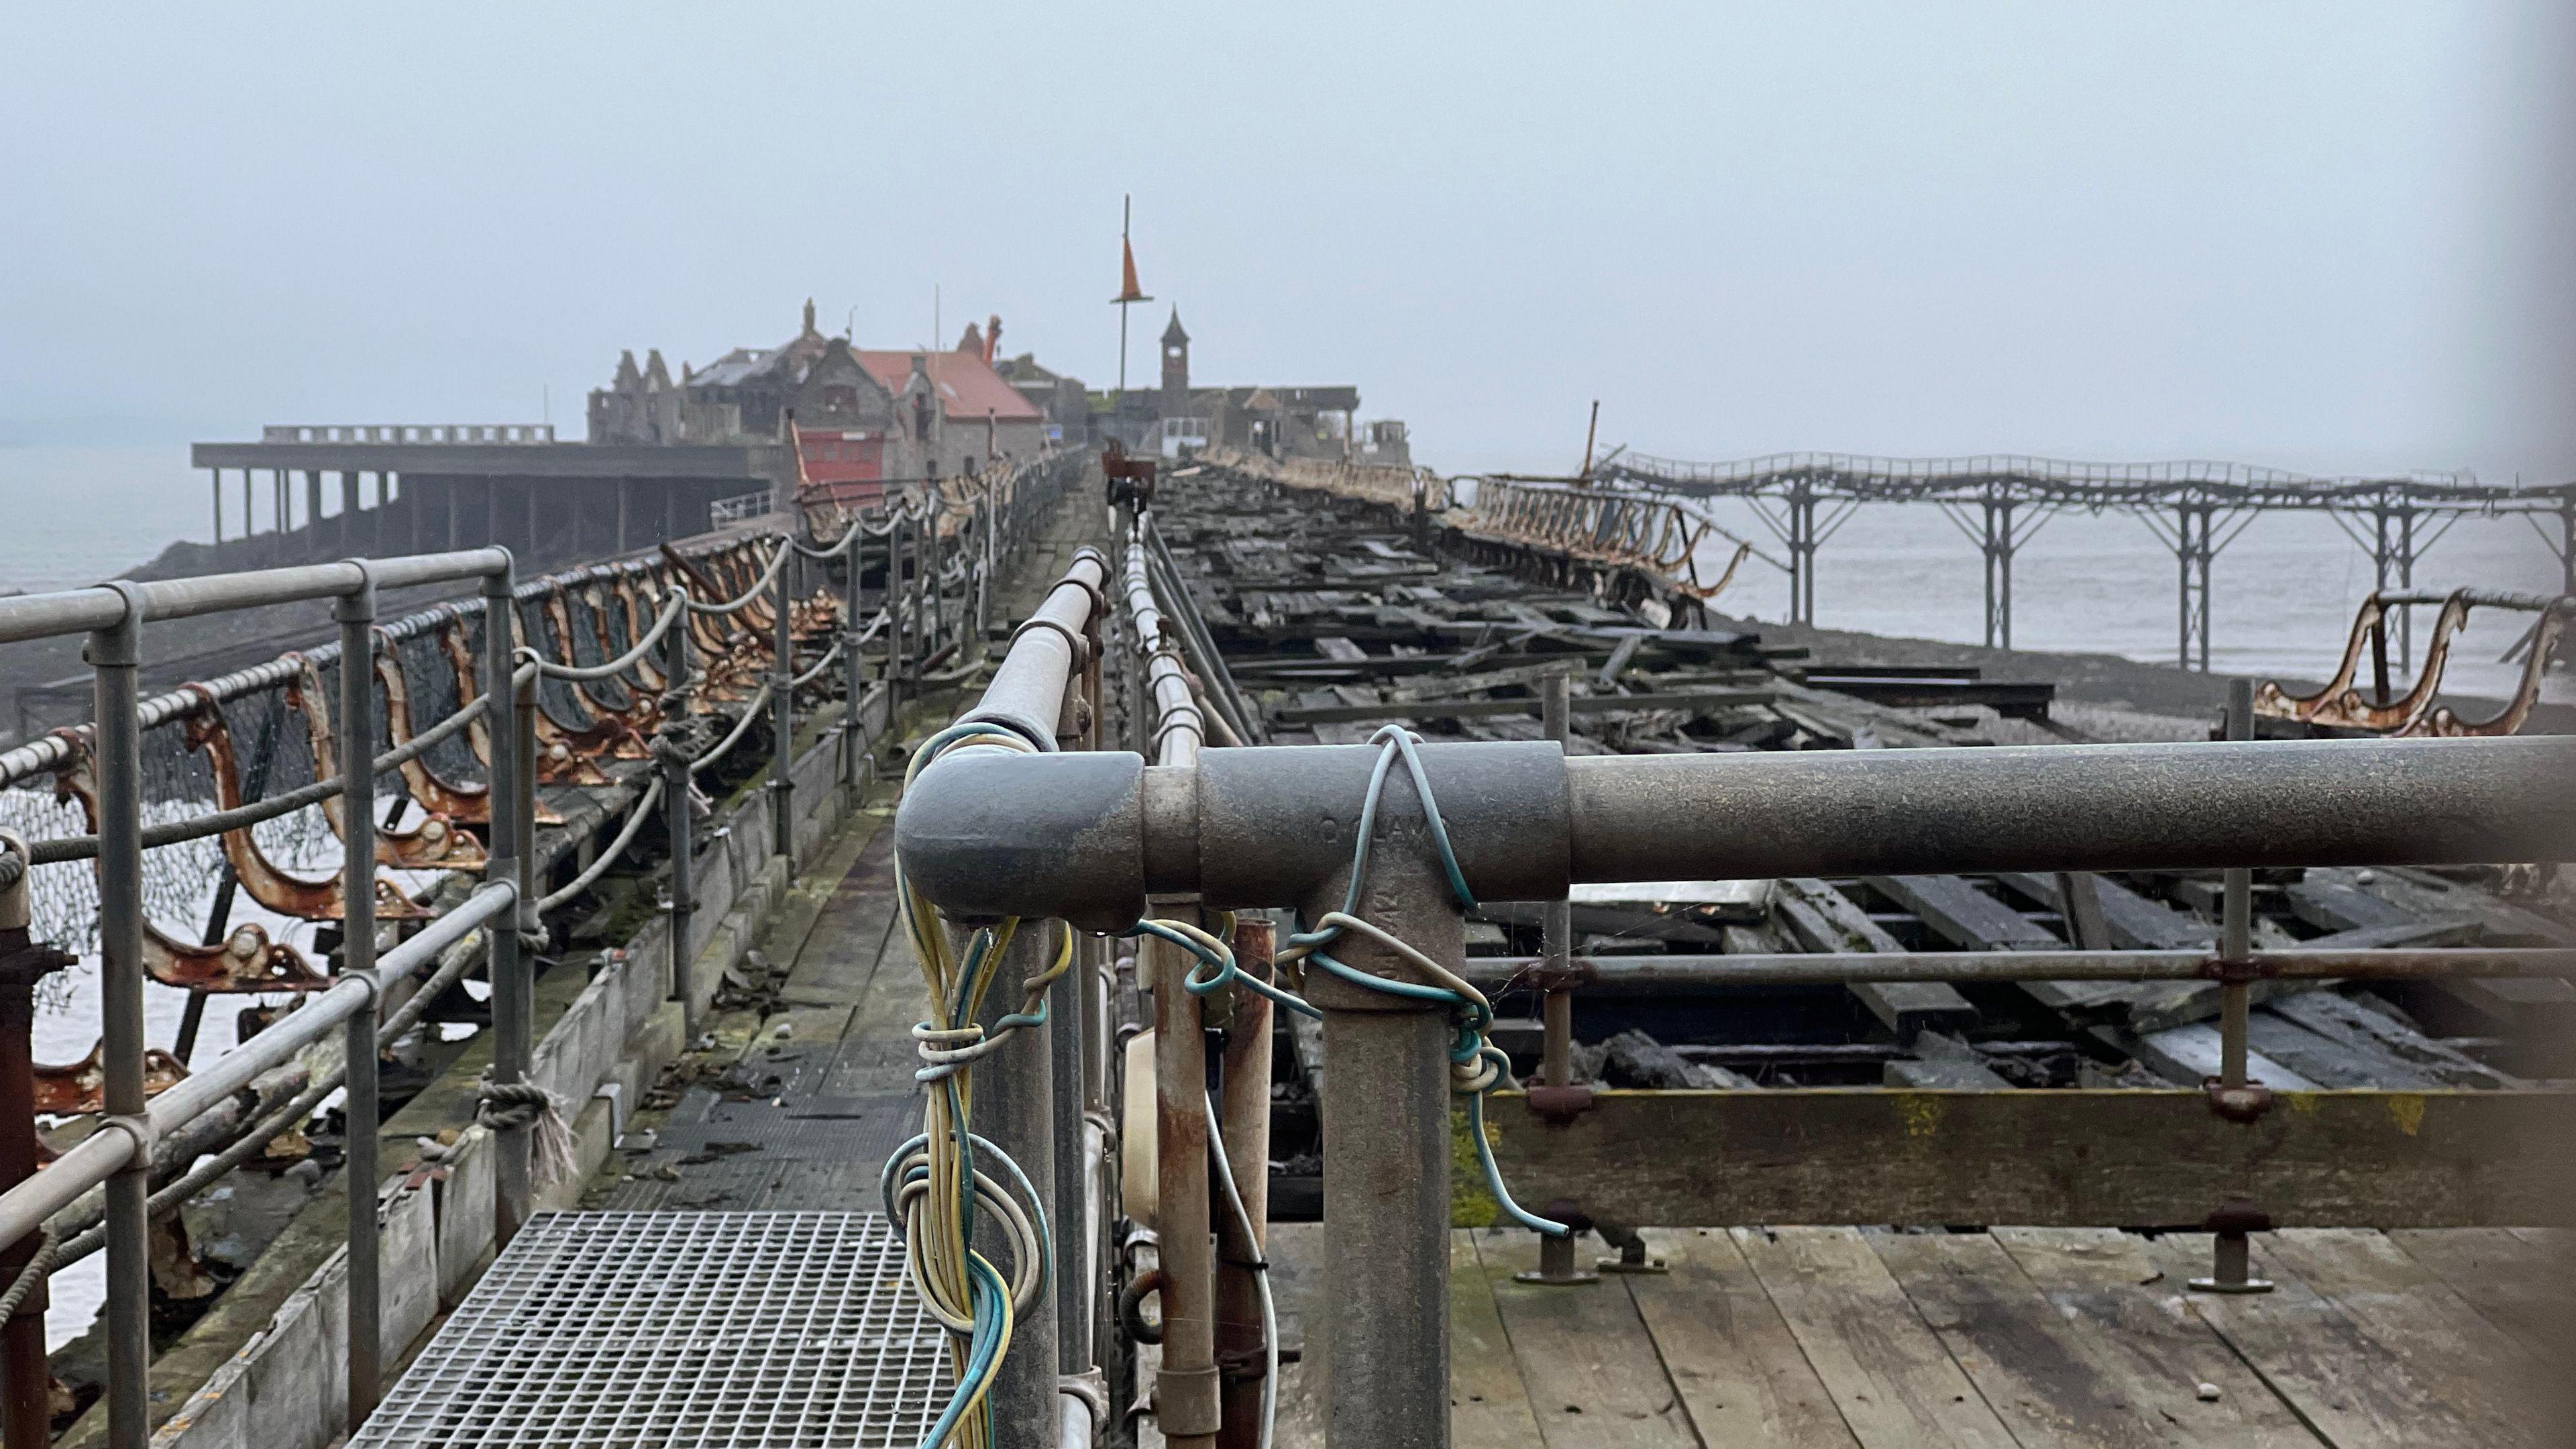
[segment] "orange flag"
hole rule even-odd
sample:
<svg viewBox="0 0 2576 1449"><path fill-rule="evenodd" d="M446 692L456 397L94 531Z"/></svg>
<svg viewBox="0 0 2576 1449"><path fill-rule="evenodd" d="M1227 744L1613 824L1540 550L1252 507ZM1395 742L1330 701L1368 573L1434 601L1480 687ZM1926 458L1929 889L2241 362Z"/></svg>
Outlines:
<svg viewBox="0 0 2576 1449"><path fill-rule="evenodd" d="M1114 303L1125 303L1152 300L1141 292L1131 245L1127 238L1122 235L1122 289L1120 295L1112 299Z"/></svg>

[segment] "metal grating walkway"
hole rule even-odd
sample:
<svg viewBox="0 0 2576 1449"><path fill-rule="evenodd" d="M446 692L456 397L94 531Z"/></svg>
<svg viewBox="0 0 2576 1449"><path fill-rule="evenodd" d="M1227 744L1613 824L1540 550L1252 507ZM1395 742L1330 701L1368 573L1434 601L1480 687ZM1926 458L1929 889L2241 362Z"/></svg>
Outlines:
<svg viewBox="0 0 2576 1449"><path fill-rule="evenodd" d="M501 1254L349 1446L526 1446L530 1449L603 1449L607 1446L726 1446L730 1449L891 1449L918 1444L947 1397L946 1336L903 1280L901 1243L881 1214L834 1212L609 1212L539 1214Z"/></svg>

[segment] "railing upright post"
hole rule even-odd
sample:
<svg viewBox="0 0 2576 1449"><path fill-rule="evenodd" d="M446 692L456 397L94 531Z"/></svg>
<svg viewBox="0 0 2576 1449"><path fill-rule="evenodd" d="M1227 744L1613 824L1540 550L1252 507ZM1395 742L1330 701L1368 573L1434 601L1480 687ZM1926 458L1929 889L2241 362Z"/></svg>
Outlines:
<svg viewBox="0 0 2576 1449"><path fill-rule="evenodd" d="M890 614L890 632L894 642L890 655L890 667L896 682L895 700L901 703L916 655L914 644L917 620L909 568L912 556L913 523L908 509L895 523L888 542L887 604Z"/></svg>
<svg viewBox="0 0 2576 1449"><path fill-rule="evenodd" d="M2251 1125L2269 1106L2268 1095L2248 1091L2249 979L2252 870L2233 866L2223 871L2221 942L2221 1062L2212 1097L2213 1109L2237 1123ZM2251 1276L2249 1232L2267 1229L2270 1221L2249 1198L2240 1197L2221 1204L2207 1223L2213 1233L2213 1272L2210 1278L2189 1280L2195 1291L2237 1294L2269 1292L2271 1283ZM2242 677L2230 679L2223 732L2230 741L2253 738L2252 682Z"/></svg>
<svg viewBox="0 0 2576 1449"><path fill-rule="evenodd" d="M1324 1012L1325 1077L1320 1102L1324 1141L1324 1302L1338 1306L1331 1320L1332 1383L1326 1443L1339 1449L1447 1449L1449 1399L1450 1025L1440 1007L1316 973L1308 977L1309 999ZM1403 771L1387 780L1367 886L1354 912L1453 971L1464 971L1464 919L1448 897L1422 811ZM1399 956L1372 941L1346 934L1333 948L1337 957L1360 972L1411 981L1419 974ZM1348 873L1340 873L1302 905L1309 923L1343 907Z"/></svg>
<svg viewBox="0 0 2576 1449"><path fill-rule="evenodd" d="M1004 1048L980 1060L975 1067L976 1128L1021 1167L1050 1228L1063 1222L1055 1192L1055 1124L1052 1112L1052 1043L1049 1031L1014 1032ZM997 1444L1012 1449L1053 1443L1053 1426L1058 1422L1059 1362L1057 1311L1051 1285L1014 1324L1010 1350L996 1371L989 1391ZM1062 924L1025 921L995 967L995 986L988 996L982 1022L988 1028L1020 1004L1019 983L1050 965ZM997 1264L1007 1252L1007 1242L989 1215L980 1214L974 1247Z"/></svg>
<svg viewBox="0 0 2576 1449"><path fill-rule="evenodd" d="M1264 1394L1264 1334L1257 1264L1266 1258L1272 1063L1272 1003L1253 991L1238 986L1232 992L1233 1021L1226 1033L1222 1061L1219 1118L1234 1194L1242 1202L1250 1233L1228 1208L1214 1209L1218 1258L1215 1296L1217 1345L1222 1361L1244 1366L1221 1381L1222 1421L1218 1442L1222 1449L1256 1449L1261 1442L1260 1410ZM1240 920L1230 943L1242 972L1263 982L1273 979L1274 931L1268 921Z"/></svg>
<svg viewBox="0 0 2576 1449"><path fill-rule="evenodd" d="M867 740L862 712L864 669L860 641L861 632L860 605L864 537L854 514L847 525L850 530L844 550L845 580L842 605L843 676L845 685L843 783L854 795L862 786L861 762L867 757Z"/></svg>
<svg viewBox="0 0 2576 1449"><path fill-rule="evenodd" d="M1160 1292L1163 1332L1161 1365L1152 1391L1159 1427L1171 1449L1213 1449L1221 1420L1221 1383L1215 1360L1214 1250L1210 1232L1210 1162L1206 1105L1206 1053L1199 1000L1182 987L1192 958L1161 938L1148 937L1141 943L1140 964L1146 970L1153 1001L1157 1150L1156 1223L1164 1285Z"/></svg>
<svg viewBox="0 0 2576 1449"><path fill-rule="evenodd" d="M944 601L942 593L943 543L940 532L944 503L938 485L934 483L928 495L924 550L926 559L923 583L928 632L923 645L925 658L937 654L946 625Z"/></svg>
<svg viewBox="0 0 2576 1449"><path fill-rule="evenodd" d="M94 711L100 848L98 860L105 1115L146 1120L142 960L140 727L137 692L142 604L139 586L115 580L127 608L119 623L92 632L87 648L95 679ZM111 1449L144 1449L150 1437L149 1254L147 1212L149 1153L138 1149L104 1185L108 1261L105 1317L108 1353L108 1439Z"/></svg>
<svg viewBox="0 0 2576 1449"><path fill-rule="evenodd" d="M773 758L768 787L771 807L773 855L792 861L794 852L793 782L794 736L794 638L791 614L795 591L792 583L800 567L791 535L781 534L778 546L787 556L773 582L773 651L772 700Z"/></svg>
<svg viewBox="0 0 2576 1449"><path fill-rule="evenodd" d="M524 812L532 809L536 770L534 759L521 759L514 715L514 567L506 566L484 578L483 721L488 747L487 803L488 821L486 880L516 880L519 857L534 845L520 833ZM504 1085L523 1080L531 1048L526 1017L511 1008L525 978L514 914L486 928L487 954L495 1032L493 1080ZM506 1126L497 1129L496 1240L505 1245L526 1220L533 1202L529 1128ZM519 795L528 794L531 803L523 808Z"/></svg>
<svg viewBox="0 0 2576 1449"><path fill-rule="evenodd" d="M1572 931L1569 901L1562 899L1546 903L1542 917L1542 985L1542 1086L1560 1092L1572 1087L1571 966ZM1540 1235L1540 1265L1534 1274L1520 1274L1522 1281L1561 1286L1597 1283L1599 1275L1577 1268L1575 1235ZM1570 738L1570 683L1567 671L1559 670L1541 681L1542 721L1546 737L1561 744Z"/></svg>
<svg viewBox="0 0 2576 1449"><path fill-rule="evenodd" d="M691 976L691 941L694 901L691 781L687 729L691 659L688 623L685 618L664 638L667 651L659 758L664 786L665 827L670 849L669 936L671 992L682 1008L685 1040L695 1042L697 1019ZM671 588L685 593L685 581L675 577Z"/></svg>
<svg viewBox="0 0 2576 1449"><path fill-rule="evenodd" d="M374 1408L380 1390L382 1323L377 1205L380 1117L377 1038L381 1001L373 994L344 1022L346 1140L343 1178L347 1196L347 1370L346 1428L354 1436ZM341 973L344 977L373 972L375 961L374 693L375 589L365 561L353 561L362 573L361 586L334 602L340 638L339 691L344 910Z"/></svg>

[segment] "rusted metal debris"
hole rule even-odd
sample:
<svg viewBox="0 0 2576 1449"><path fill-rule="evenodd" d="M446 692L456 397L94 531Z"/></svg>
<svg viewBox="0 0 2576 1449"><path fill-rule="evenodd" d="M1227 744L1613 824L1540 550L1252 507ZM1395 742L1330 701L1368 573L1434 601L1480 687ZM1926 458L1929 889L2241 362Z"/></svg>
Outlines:
<svg viewBox="0 0 2576 1449"><path fill-rule="evenodd" d="M2421 671L2402 695L2393 693L2387 671L2387 633L2393 610L2434 602L2435 596L2418 594L2370 595L2360 606L2335 674L2325 688L2308 695L2291 695L2276 680L2259 683L2254 709L2259 717L2309 726L2321 731L2348 731L2395 737L2496 737L2519 733L2538 700L2543 676L2556 654L2569 612L2576 611L2576 596L2542 597L2460 588L2439 599L2439 609ZM2505 707L2485 720L2466 720L2438 700L2449 656L2473 609L2482 607L2532 612L2537 617L2515 649L2523 658L2523 673ZM2367 690L2355 682L2366 650L2373 664L2373 687Z"/></svg>
<svg viewBox="0 0 2576 1449"><path fill-rule="evenodd" d="M389 868L479 871L486 861L481 843L442 813L432 811L417 824L397 828L379 824L375 834L377 863ZM282 692L288 707L304 719L316 778L331 778L341 771L326 691L311 660L295 655L299 667ZM320 805L334 835L345 839L344 802L335 796ZM209 705L207 713L215 716L209 731L223 728L218 710Z"/></svg>
<svg viewBox="0 0 2576 1449"><path fill-rule="evenodd" d="M81 1060L64 1064L35 1063L35 1112L45 1115L68 1116L104 1112L105 1049L103 1039ZM148 1095L157 1095L189 1077L188 1067L170 1053L154 1047L145 1051L145 1088Z"/></svg>

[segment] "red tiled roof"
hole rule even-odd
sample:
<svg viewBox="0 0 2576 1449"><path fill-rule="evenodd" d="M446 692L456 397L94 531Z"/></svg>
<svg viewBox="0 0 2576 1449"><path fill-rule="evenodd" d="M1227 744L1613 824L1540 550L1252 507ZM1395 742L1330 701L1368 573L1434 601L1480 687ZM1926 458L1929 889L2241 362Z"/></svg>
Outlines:
<svg viewBox="0 0 2576 1449"><path fill-rule="evenodd" d="M926 369L937 388L947 419L958 422L975 422L989 415L999 422L1042 422L1043 414L978 354L958 351L854 350L853 356L891 393L900 396L910 377L912 357L925 356Z"/></svg>

